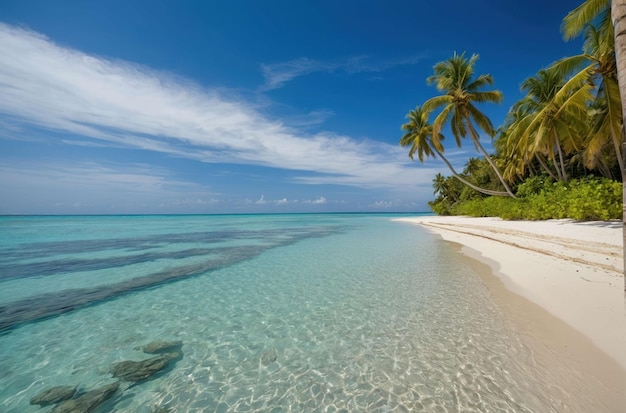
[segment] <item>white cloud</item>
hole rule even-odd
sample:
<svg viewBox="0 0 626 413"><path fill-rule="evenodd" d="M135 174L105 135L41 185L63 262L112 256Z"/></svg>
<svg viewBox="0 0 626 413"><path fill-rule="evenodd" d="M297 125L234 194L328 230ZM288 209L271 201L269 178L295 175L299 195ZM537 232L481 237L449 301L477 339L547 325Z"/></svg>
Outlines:
<svg viewBox="0 0 626 413"><path fill-rule="evenodd" d="M297 77L316 72L323 72L332 73L339 70L349 74L364 72L381 72L396 66L416 64L425 58L425 54L402 59L390 60L375 63L369 62L367 56L358 56L349 58L343 61L335 62L324 62L306 58L300 58L288 61L271 64L261 64L261 70L265 79L265 85L260 89L265 91L280 88L287 82Z"/></svg>
<svg viewBox="0 0 626 413"><path fill-rule="evenodd" d="M389 208L393 206L393 202L391 201L378 200L368 206L376 208Z"/></svg>
<svg viewBox="0 0 626 413"><path fill-rule="evenodd" d="M297 201L290 201L285 197L281 199L273 200L266 200L263 194L257 201L255 201L255 204L260 205L286 205L290 203L297 203Z"/></svg>
<svg viewBox="0 0 626 413"><path fill-rule="evenodd" d="M324 63L314 60L306 58L301 58L289 61L273 64L262 64L261 67L265 80L265 84L262 90L269 90L279 88L285 83L297 77L314 72L332 72L339 66L336 64Z"/></svg>
<svg viewBox="0 0 626 413"><path fill-rule="evenodd" d="M308 204L325 204L328 202L326 198L322 196L319 196L318 198L311 200L304 200L303 203Z"/></svg>
<svg viewBox="0 0 626 413"><path fill-rule="evenodd" d="M419 171L407 161L406 150L397 146L374 141L358 140L328 132L308 135L263 116L246 103L230 99L184 80L137 65L93 56L57 45L39 34L0 23L0 112L8 116L2 120L15 128L27 125L78 136L64 141L72 145L102 145L149 150L211 163L247 164L308 172L306 177L295 177L295 182L313 184L338 184L365 187L410 187L433 178L420 179L428 170ZM268 69L268 83L278 85L300 74L316 70L334 70L332 66L304 59ZM363 62L351 61L349 70L367 70ZM46 139L61 139L52 134Z"/></svg>

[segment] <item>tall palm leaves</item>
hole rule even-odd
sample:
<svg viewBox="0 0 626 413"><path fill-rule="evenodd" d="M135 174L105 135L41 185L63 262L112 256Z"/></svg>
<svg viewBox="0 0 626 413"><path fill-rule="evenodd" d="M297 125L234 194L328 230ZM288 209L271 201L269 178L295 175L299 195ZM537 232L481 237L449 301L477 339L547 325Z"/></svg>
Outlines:
<svg viewBox="0 0 626 413"><path fill-rule="evenodd" d="M606 145L612 147L621 171L622 180L626 182L626 171L624 167L623 153L621 145L622 109L621 100L617 78L613 29L607 2L607 8L603 9L597 17L597 27L589 24L584 29L585 40L582 54L563 59L555 64L552 68L564 74L571 73L582 68L581 72L585 73L587 82L597 84L596 93L591 106L591 127L585 147L584 160L587 168L595 168ZM564 28L572 26L564 24ZM579 7L583 7L586 3Z"/></svg>
<svg viewBox="0 0 626 413"><path fill-rule="evenodd" d="M567 181L568 177L565 159L565 155L579 149L581 145L581 139L586 133L587 103L591 98L591 86L587 81L588 73L583 71L568 80L562 72L552 69L540 70L537 75L527 79L522 84L522 90L527 91L527 96L515 105L514 110L521 110L524 114L510 126L506 138L511 142L509 156L523 154L527 162L535 157L550 174L551 172L543 158L544 156L556 166L555 171L560 181Z"/></svg>
<svg viewBox="0 0 626 413"><path fill-rule="evenodd" d="M616 65L616 72L620 96L622 125L620 129L620 141L622 148L621 156L623 161L625 143L623 125L626 124L626 0L586 0L584 3L568 14L564 20L562 27L565 39L569 39L579 34L585 26L602 14L610 10L610 22L613 27L608 34L613 34ZM626 179L623 178L626 176L624 161L620 165L623 181L623 215L624 225L623 236L625 277L626 275ZM626 292L626 282L624 286Z"/></svg>
<svg viewBox="0 0 626 413"><path fill-rule="evenodd" d="M446 158L443 154L444 150L442 143L444 136L440 133L434 133L433 126L428 123L429 112L425 110L422 107L418 106L407 114L408 122L401 126L405 133L400 140L400 145L404 147L410 147L409 156L413 159L416 152L421 163L425 158L437 156L441 158L457 179L466 185L482 193L489 195L507 195L506 192L495 191L479 187L470 182L460 175Z"/></svg>
<svg viewBox="0 0 626 413"><path fill-rule="evenodd" d="M569 40L575 37L581 33L587 25L591 23L598 16L604 12L610 11L611 7L611 0L587 0L568 14L563 20L561 28L565 39Z"/></svg>
<svg viewBox="0 0 626 413"><path fill-rule="evenodd" d="M417 151L419 162L424 162L424 156L429 157L435 157L435 153L444 151L442 140L445 138L439 133L433 136L433 130L428 121L429 114L418 105L415 109L410 111L406 116L409 121L401 127L405 132L400 141L400 145L404 147L411 146L409 156L412 160Z"/></svg>
<svg viewBox="0 0 626 413"><path fill-rule="evenodd" d="M443 95L433 97L424 103L424 109L429 112L440 107L441 111L433 122L433 135L439 135L445 123L450 122L450 126L458 146L461 146L461 139L468 135L476 147L494 170L506 191L504 195L514 197L513 193L497 167L480 142L480 137L474 125L475 124L492 138L495 134L495 130L489 118L478 109L474 104L489 103L501 103L503 94L498 90L484 92L483 88L493 84L493 77L484 74L474 77L474 65L479 55L472 55L469 59L463 54L459 55L455 53L453 57L434 66L434 74L427 79L428 84L434 84Z"/></svg>

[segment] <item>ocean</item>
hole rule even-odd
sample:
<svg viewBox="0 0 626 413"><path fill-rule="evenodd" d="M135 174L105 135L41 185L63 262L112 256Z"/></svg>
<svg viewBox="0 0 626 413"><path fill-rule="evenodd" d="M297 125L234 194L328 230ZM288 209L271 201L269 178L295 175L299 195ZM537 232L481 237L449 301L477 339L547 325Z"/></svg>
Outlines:
<svg viewBox="0 0 626 413"><path fill-rule="evenodd" d="M13 413L47 411L29 402L37 394L54 386L72 386L80 395L118 381L112 374L114 363L145 360L160 355L146 354L140 347L156 341L176 342L178 352L162 370L140 381L122 380L115 394L98 406L96 412L458 412L555 412L564 407L558 383L545 383L531 354L492 299L486 286L455 248L417 226L392 221L397 215L370 214L281 214L264 215L0 217L0 412Z"/></svg>

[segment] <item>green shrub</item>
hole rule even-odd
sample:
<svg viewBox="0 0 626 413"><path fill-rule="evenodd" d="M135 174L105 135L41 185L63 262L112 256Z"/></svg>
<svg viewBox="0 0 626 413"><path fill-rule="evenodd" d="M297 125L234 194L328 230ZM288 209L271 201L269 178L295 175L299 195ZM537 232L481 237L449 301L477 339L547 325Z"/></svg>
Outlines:
<svg viewBox="0 0 626 413"><path fill-rule="evenodd" d="M591 176L581 179L574 179L567 183L559 182L553 182L549 179L544 177L534 177L519 185L516 199L496 196L466 200L453 205L430 205L437 214L444 215L466 215L478 217L495 216L510 220L524 219L529 220L561 219L566 218L578 220L599 220L622 219L622 184L608 179Z"/></svg>
<svg viewBox="0 0 626 413"><path fill-rule="evenodd" d="M530 196L539 194L547 185L553 183L552 178L546 175L540 175L531 177L518 186L516 196L521 198L525 198Z"/></svg>

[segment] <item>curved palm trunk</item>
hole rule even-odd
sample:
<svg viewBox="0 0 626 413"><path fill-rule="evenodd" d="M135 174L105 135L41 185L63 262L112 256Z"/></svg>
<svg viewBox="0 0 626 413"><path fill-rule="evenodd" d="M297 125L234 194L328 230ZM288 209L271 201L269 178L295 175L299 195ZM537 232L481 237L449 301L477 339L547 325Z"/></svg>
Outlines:
<svg viewBox="0 0 626 413"><path fill-rule="evenodd" d="M539 153L535 153L535 156L538 161L543 168L549 175L550 177L556 181L560 180L554 175L554 174L547 164L543 158Z"/></svg>
<svg viewBox="0 0 626 413"><path fill-rule="evenodd" d="M454 177L464 184L477 191L487 195L502 196L509 196L508 192L503 192L490 190L478 187L465 179L460 175L456 171L449 161L445 158L443 154L435 148L433 148L439 157L441 158L451 171Z"/></svg>
<svg viewBox="0 0 626 413"><path fill-rule="evenodd" d="M610 168L609 166L603 158L599 158L597 162L597 167L601 174L605 177L612 180L615 180L614 174L612 173Z"/></svg>
<svg viewBox="0 0 626 413"><path fill-rule="evenodd" d="M622 135L620 140L622 148L622 157L626 152L626 142L624 134L624 125L626 125L626 0L611 0L611 19L614 25L614 33L618 83L621 97L622 107ZM625 275L626 273L626 181L623 181L623 226L624 265ZM625 173L624 168L624 163L621 164L622 172L623 177ZM623 288L626 294L626 282Z"/></svg>
<svg viewBox="0 0 626 413"><path fill-rule="evenodd" d="M483 156L487 161L490 165L498 177L500 181L504 187L507 195L513 198L517 198L512 192L509 186L504 179L499 169L495 164L482 145L480 144L478 135L468 117L467 120L469 130L470 128L470 133L472 140Z"/></svg>

